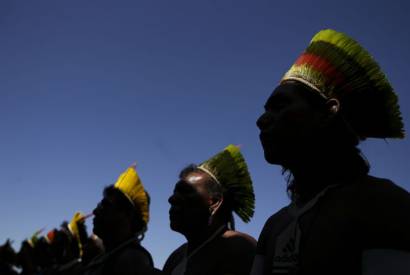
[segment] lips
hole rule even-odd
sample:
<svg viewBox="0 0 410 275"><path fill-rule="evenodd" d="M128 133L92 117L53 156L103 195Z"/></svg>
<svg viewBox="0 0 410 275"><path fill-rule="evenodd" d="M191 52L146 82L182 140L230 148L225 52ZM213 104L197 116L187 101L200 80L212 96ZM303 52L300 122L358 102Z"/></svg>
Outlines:
<svg viewBox="0 0 410 275"><path fill-rule="evenodd" d="M169 211L169 216L171 220L180 219L180 218L182 215L182 211L173 207L171 207L171 209Z"/></svg>
<svg viewBox="0 0 410 275"><path fill-rule="evenodd" d="M96 217L94 217L93 220L93 225L100 224L101 223L99 219Z"/></svg>
<svg viewBox="0 0 410 275"><path fill-rule="evenodd" d="M261 132L259 136L260 139L262 143L271 143L273 139L274 135L270 132Z"/></svg>

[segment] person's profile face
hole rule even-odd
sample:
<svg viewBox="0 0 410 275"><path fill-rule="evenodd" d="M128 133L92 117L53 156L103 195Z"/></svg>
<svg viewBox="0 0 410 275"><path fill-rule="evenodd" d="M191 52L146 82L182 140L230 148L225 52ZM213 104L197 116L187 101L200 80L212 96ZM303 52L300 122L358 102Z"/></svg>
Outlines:
<svg viewBox="0 0 410 275"><path fill-rule="evenodd" d="M257 121L257 125L260 130L260 139L264 152L265 158L269 163L276 164L284 164L286 158L293 155L299 150L308 144L310 139L314 136L320 124L320 113L311 105L303 94L312 92L299 83L295 82L289 82L281 85L276 88L268 99L264 107L264 112Z"/></svg>
<svg viewBox="0 0 410 275"><path fill-rule="evenodd" d="M168 200L170 204L169 216L170 218L170 226L172 230L182 233L189 233L196 230L200 230L206 228L208 224L209 212L209 196L206 190L206 184L208 184L208 178L204 173L192 172L187 175L187 176L176 183L173 193Z"/></svg>
<svg viewBox="0 0 410 275"><path fill-rule="evenodd" d="M104 195L103 199L102 199L93 212L94 216L93 223L93 233L103 239L107 236L112 235L115 231L115 227L122 225L121 218L123 217L122 212L118 207L114 196L110 196Z"/></svg>

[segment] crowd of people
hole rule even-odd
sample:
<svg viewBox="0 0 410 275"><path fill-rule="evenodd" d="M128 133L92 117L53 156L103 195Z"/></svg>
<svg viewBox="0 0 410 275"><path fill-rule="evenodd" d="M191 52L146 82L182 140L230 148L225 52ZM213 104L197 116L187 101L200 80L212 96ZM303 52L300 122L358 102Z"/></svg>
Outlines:
<svg viewBox="0 0 410 275"><path fill-rule="evenodd" d="M359 43L342 33L328 29L317 32L307 48L286 73L265 104L265 111L257 121L265 158L268 163L282 166L287 178L290 203L267 220L257 240L235 228L234 213L244 222L250 222L255 210L255 199L252 180L245 160L238 146L230 145L206 161L183 168L169 200L171 229L183 235L187 241L172 252L161 271L154 267L152 256L141 244L149 219L150 198L141 181L134 166L130 166L118 179L116 183L104 189L102 199L93 212L93 234L88 237L84 222L88 216L78 213L68 222L42 236L40 231L22 243L19 253L15 253L9 240L0 248L0 274L17 274L15 267L19 267L22 274L130 274L205 275L332 274L410 274L410 194L389 180L369 176L369 164L356 146L367 138L404 138L404 128L396 94L375 60Z"/></svg>

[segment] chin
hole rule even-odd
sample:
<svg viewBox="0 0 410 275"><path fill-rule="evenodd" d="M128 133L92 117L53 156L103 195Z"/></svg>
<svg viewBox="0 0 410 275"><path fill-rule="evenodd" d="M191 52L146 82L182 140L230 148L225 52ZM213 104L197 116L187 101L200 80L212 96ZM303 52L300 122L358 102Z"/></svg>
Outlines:
<svg viewBox="0 0 410 275"><path fill-rule="evenodd" d="M98 225L94 225L93 229L93 233L99 237L101 238L103 234L103 233L101 229Z"/></svg>
<svg viewBox="0 0 410 275"><path fill-rule="evenodd" d="M263 146L264 153L264 157L266 161L270 164L281 164L280 159L280 151L279 153L277 149L276 151L272 145L268 146L264 145L266 146Z"/></svg>
<svg viewBox="0 0 410 275"><path fill-rule="evenodd" d="M265 159L269 164L276 165L282 165L282 161L281 160L277 158L277 154L276 157L271 155L272 154L265 154Z"/></svg>
<svg viewBox="0 0 410 275"><path fill-rule="evenodd" d="M273 139L270 139L268 143L265 138L265 142L262 138L261 140L261 144L264 152L264 157L266 161L270 164L277 165L282 165L289 154L288 150L284 148L288 148L287 144L283 142L273 142Z"/></svg>
<svg viewBox="0 0 410 275"><path fill-rule="evenodd" d="M171 221L170 224L171 231L172 230L176 232L182 233L183 231L181 226L177 223Z"/></svg>

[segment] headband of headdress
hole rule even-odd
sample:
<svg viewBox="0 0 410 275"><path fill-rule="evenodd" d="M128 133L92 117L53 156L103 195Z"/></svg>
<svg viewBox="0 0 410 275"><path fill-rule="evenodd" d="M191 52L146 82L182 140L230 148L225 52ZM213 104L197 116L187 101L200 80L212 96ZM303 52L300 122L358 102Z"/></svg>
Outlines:
<svg viewBox="0 0 410 275"><path fill-rule="evenodd" d="M232 145L228 145L225 149L206 161L199 165L198 168L210 175L217 183L221 184L225 192L230 193L233 200L233 211L245 222L249 222L254 213L255 203L255 197L253 189L252 182L247 165L242 155L238 146Z"/></svg>
<svg viewBox="0 0 410 275"><path fill-rule="evenodd" d="M149 220L149 197L147 192L145 191L141 181L136 171L135 165L132 165L124 172L120 175L118 179L114 185L114 187L120 190L127 198L135 208L141 211L142 218L146 226Z"/></svg>
<svg viewBox="0 0 410 275"><path fill-rule="evenodd" d="M325 98L337 98L341 105L341 112L360 138L364 139L368 137L383 138L404 138L403 124L397 97L385 75L370 54L356 41L344 34L327 28L319 32L313 37L310 44L282 79L281 83L291 80L298 81L305 84Z"/></svg>

